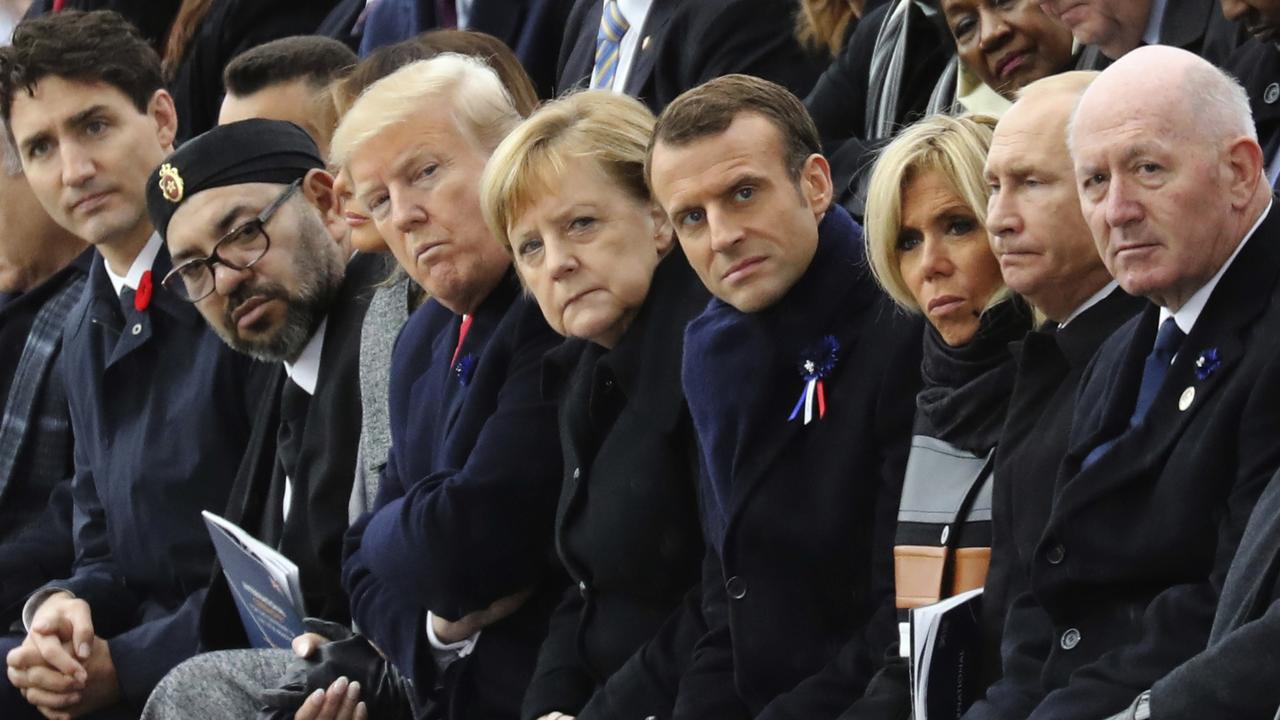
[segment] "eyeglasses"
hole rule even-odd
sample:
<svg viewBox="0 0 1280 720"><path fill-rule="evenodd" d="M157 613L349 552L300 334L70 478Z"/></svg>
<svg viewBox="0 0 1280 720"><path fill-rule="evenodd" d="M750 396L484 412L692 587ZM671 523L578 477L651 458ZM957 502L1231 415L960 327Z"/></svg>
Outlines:
<svg viewBox="0 0 1280 720"><path fill-rule="evenodd" d="M217 241L209 257L191 259L174 268L162 279L161 286L181 299L193 303L210 296L216 289L215 265L220 264L235 270L245 270L254 266L270 249L270 239L265 229L265 225L299 188L301 180L290 183L288 188L257 216L232 230Z"/></svg>

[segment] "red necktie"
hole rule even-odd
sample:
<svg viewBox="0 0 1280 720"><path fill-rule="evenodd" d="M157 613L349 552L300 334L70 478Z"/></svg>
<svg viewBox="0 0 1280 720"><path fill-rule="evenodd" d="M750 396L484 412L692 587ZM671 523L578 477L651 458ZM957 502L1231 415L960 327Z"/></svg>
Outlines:
<svg viewBox="0 0 1280 720"><path fill-rule="evenodd" d="M457 343L449 367L452 368L456 366L458 361L461 350L472 321L472 316L468 314L464 314L461 321Z"/></svg>
<svg viewBox="0 0 1280 720"><path fill-rule="evenodd" d="M56 13L61 11L65 4L65 0L54 0L52 8L52 12Z"/></svg>

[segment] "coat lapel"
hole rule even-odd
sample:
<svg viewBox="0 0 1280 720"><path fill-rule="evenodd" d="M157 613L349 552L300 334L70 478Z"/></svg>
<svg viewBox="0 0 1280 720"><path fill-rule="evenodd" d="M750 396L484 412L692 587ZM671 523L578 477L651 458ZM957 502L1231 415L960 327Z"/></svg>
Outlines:
<svg viewBox="0 0 1280 720"><path fill-rule="evenodd" d="M1270 303L1278 268L1275 245L1280 228L1280 212L1273 211L1224 273L1174 361L1143 422L1133 429L1126 428L1141 380L1143 363L1154 341L1158 309L1152 306L1140 316L1139 328L1128 348L1108 397L1100 431L1093 434L1084 447L1091 448L1110 438L1119 438L1113 447L1066 485L1061 502L1065 510L1086 504L1100 496L1138 480L1155 480L1191 421L1206 407L1211 406L1221 387L1231 378L1249 348L1248 339L1256 318Z"/></svg>

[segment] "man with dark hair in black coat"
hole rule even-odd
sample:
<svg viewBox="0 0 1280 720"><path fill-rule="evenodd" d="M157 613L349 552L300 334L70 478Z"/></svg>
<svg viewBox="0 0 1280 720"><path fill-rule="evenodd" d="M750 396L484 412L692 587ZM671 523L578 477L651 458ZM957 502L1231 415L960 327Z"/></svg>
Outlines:
<svg viewBox="0 0 1280 720"><path fill-rule="evenodd" d="M1069 140L1084 213L1104 263L1123 289L1152 301L1104 342L1082 380L1066 456L1060 469L1048 519L1030 560L1028 590L1013 600L1003 637L1004 675L965 718L1090 720L1121 711L1142 690L1202 649L1209 637L1219 590L1257 497L1280 462L1275 436L1280 432L1280 368L1275 351L1280 329L1280 251L1275 241L1280 228L1242 91L1208 62L1183 50L1157 45L1133 51L1108 68L1085 92L1075 111ZM1137 709L1137 717L1165 716L1154 696Z"/></svg>
<svg viewBox="0 0 1280 720"><path fill-rule="evenodd" d="M831 178L812 122L797 98L778 84L743 75L728 75L709 82L675 99L657 122L647 168L654 195L672 221L689 262L715 298L686 330L683 383L702 454L702 520L708 544L702 584L702 608L707 628L680 683L674 718L833 718L860 696L889 644L894 641L892 538L920 379L920 323L895 312L864 266L861 228L832 200Z"/></svg>

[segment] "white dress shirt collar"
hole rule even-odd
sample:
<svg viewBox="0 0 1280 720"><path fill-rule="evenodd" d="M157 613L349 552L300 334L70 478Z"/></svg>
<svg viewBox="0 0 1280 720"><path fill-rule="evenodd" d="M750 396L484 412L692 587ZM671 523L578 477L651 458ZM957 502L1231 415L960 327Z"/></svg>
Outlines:
<svg viewBox="0 0 1280 720"><path fill-rule="evenodd" d="M1167 0L1153 0L1146 28L1142 38L1146 44L1152 45L1161 43L1161 30L1164 17L1166 13Z"/></svg>
<svg viewBox="0 0 1280 720"><path fill-rule="evenodd" d="M121 295L125 286L136 291L144 273L151 269L163 243L158 233L153 233L144 247L134 260L126 275L121 277L114 272L105 258L102 259L105 270L117 296ZM161 278L153 278L154 283L159 283Z"/></svg>
<svg viewBox="0 0 1280 720"><path fill-rule="evenodd" d="M1068 315L1059 325L1059 329L1066 327L1070 322L1107 297L1118 287L1118 283L1114 280L1112 280L1085 301Z"/></svg>
<svg viewBox="0 0 1280 720"><path fill-rule="evenodd" d="M314 395L316 390L327 323L327 317L319 325L298 357L293 363L285 362L284 366L289 379L310 395Z"/></svg>
<svg viewBox="0 0 1280 720"><path fill-rule="evenodd" d="M1177 326L1185 334L1189 335L1205 306L1214 289L1223 275L1272 210L1271 201L1250 230L1237 246L1231 255L1212 278L1198 290L1175 313L1165 308L1161 308L1159 318L1161 325L1168 317L1173 317Z"/></svg>

